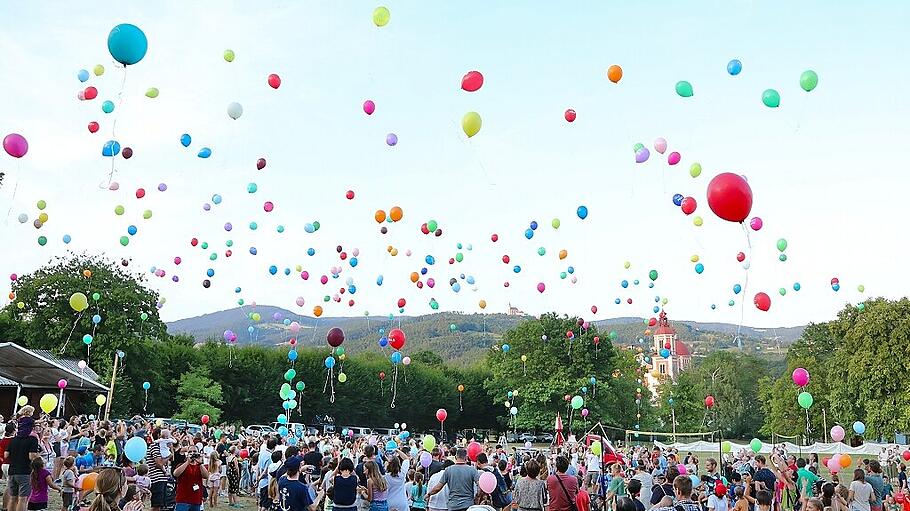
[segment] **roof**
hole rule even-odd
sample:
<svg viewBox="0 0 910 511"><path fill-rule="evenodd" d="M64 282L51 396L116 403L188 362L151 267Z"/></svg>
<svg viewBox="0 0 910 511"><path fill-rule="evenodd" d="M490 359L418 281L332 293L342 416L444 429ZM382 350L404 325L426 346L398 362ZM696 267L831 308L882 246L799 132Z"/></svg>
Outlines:
<svg viewBox="0 0 910 511"><path fill-rule="evenodd" d="M659 317L658 323L658 327L653 335L675 335L676 331L670 325L665 311L661 311Z"/></svg>
<svg viewBox="0 0 910 511"><path fill-rule="evenodd" d="M676 343L676 355L681 356L691 356L690 352L687 346L681 341L677 340Z"/></svg>
<svg viewBox="0 0 910 511"><path fill-rule="evenodd" d="M32 350L11 342L2 342L0 346L0 386L11 386L20 385L31 388L57 388L57 382L61 379L66 379L69 383L67 390L109 391L107 387L98 381L98 375L88 367L84 370L79 370L77 361L69 359L62 359L46 350Z"/></svg>

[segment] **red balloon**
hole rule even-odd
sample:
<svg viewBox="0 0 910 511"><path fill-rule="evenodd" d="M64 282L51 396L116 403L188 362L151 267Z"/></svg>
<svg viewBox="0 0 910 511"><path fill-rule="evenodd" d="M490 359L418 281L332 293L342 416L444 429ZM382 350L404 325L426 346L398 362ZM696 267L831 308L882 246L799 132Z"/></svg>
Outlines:
<svg viewBox="0 0 910 511"><path fill-rule="evenodd" d="M575 121L577 116L575 111L572 109L567 109L565 112L564 116L566 121L571 123Z"/></svg>
<svg viewBox="0 0 910 511"><path fill-rule="evenodd" d="M262 158L258 158L256 166L257 166L257 170L261 170L266 167L266 159Z"/></svg>
<svg viewBox="0 0 910 511"><path fill-rule="evenodd" d="M345 195L348 200L352 200L353 199L355 195L354 191L350 190L348 190Z"/></svg>
<svg viewBox="0 0 910 511"><path fill-rule="evenodd" d="M241 449L239 453L240 457L243 459L245 459L249 457L249 453L248 449Z"/></svg>
<svg viewBox="0 0 910 511"><path fill-rule="evenodd" d="M632 304L633 302L632 298L628 298L627 301L628 304Z"/></svg>
<svg viewBox="0 0 910 511"><path fill-rule="evenodd" d="M198 239L196 238L192 238L190 243L192 244L190 245L194 247L198 245Z"/></svg>
<svg viewBox="0 0 910 511"><path fill-rule="evenodd" d="M126 147L122 150L121 155L122 155L124 159L129 159L133 156L133 151L130 147Z"/></svg>
<svg viewBox="0 0 910 511"><path fill-rule="evenodd" d="M657 319L653 317L649 319L648 325L651 327L655 326L657 323Z"/></svg>
<svg viewBox="0 0 910 511"><path fill-rule="evenodd" d="M599 336L595 336L593 339L594 344L597 345L599 344L600 340Z"/></svg>
<svg viewBox="0 0 910 511"><path fill-rule="evenodd" d="M437 410L436 414L436 418L439 422L443 422L446 420L447 416L447 412L445 409L441 408Z"/></svg>
<svg viewBox="0 0 910 511"><path fill-rule="evenodd" d="M142 188L140 188L136 190L135 194L136 198L140 199L144 197L146 193L144 189Z"/></svg>
<svg viewBox="0 0 910 511"><path fill-rule="evenodd" d="M383 371L380 371L378 375L380 380L384 380L386 375Z"/></svg>
<svg viewBox="0 0 910 511"><path fill-rule="evenodd" d="M340 328L334 327L328 331L326 337L327 343L332 347L338 347L344 342L345 338L344 332Z"/></svg>
<svg viewBox="0 0 910 511"><path fill-rule="evenodd" d="M406 301L404 298L400 298L397 303L398 307L401 308L405 307L406 303Z"/></svg>
<svg viewBox="0 0 910 511"><path fill-rule="evenodd" d="M464 75L461 85L462 89L469 92L474 92L480 89L483 84L484 79L482 74L478 71L471 71Z"/></svg>
<svg viewBox="0 0 910 511"><path fill-rule="evenodd" d="M592 305L591 310L592 314L596 314L598 309L596 305Z"/></svg>
<svg viewBox="0 0 910 511"><path fill-rule="evenodd" d="M738 262L742 262L744 261L746 256L745 255L743 252L739 252L736 257L736 258Z"/></svg>
<svg viewBox="0 0 910 511"><path fill-rule="evenodd" d="M502 258L502 260L504 264L508 264L510 261L510 257L507 255L503 255Z"/></svg>
<svg viewBox="0 0 910 511"><path fill-rule="evenodd" d="M98 93L97 89L93 86L88 86L83 92L84 98L87 100L91 100L96 98L98 94Z"/></svg>
<svg viewBox="0 0 910 511"><path fill-rule="evenodd" d="M741 222L747 218L751 210L753 200L752 191L748 183L742 176L731 173L721 173L714 177L709 183L707 191L707 198L710 209L719 217L725 220L733 222Z"/></svg>
<svg viewBox="0 0 910 511"><path fill-rule="evenodd" d="M709 408L713 407L715 403L715 398L711 395L707 395L704 401L705 405L705 406Z"/></svg>
<svg viewBox="0 0 910 511"><path fill-rule="evenodd" d="M697 207L697 201L692 197L685 197L682 201L680 206L684 214L689 215L696 211Z"/></svg>
<svg viewBox="0 0 910 511"><path fill-rule="evenodd" d="M483 450L483 448L481 444L475 441L473 441L468 444L467 449L468 458L472 461L476 461L477 457Z"/></svg>
<svg viewBox="0 0 910 511"><path fill-rule="evenodd" d="M401 329L395 328L390 331L388 337L389 345L396 350L401 350L406 342L406 335Z"/></svg>
<svg viewBox="0 0 910 511"><path fill-rule="evenodd" d="M210 419L208 415L202 415L200 419L203 425L208 424Z"/></svg>
<svg viewBox="0 0 910 511"><path fill-rule="evenodd" d="M268 76L268 84L274 89L278 89L281 84L281 80L279 76L278 75L273 73Z"/></svg>
<svg viewBox="0 0 910 511"><path fill-rule="evenodd" d="M494 233L494 234L491 235L491 241L493 242L497 242L498 240L498 235Z"/></svg>
<svg viewBox="0 0 910 511"><path fill-rule="evenodd" d="M756 307L760 310L764 311L768 311L771 305L771 301L770 296L763 292L758 292L754 297L754 303Z"/></svg>
<svg viewBox="0 0 910 511"><path fill-rule="evenodd" d="M428 235L430 231L429 231L427 223L423 223L420 228L422 233L426 235L427 233Z"/></svg>
<svg viewBox="0 0 910 511"><path fill-rule="evenodd" d="M835 277L831 279L830 283L832 286L836 284L839 284L839 279Z"/></svg>
<svg viewBox="0 0 910 511"><path fill-rule="evenodd" d="M910 461L910 450L905 450L902 454L902 458L906 461Z"/></svg>
<svg viewBox="0 0 910 511"><path fill-rule="evenodd" d="M88 130L92 133L96 133L100 128L100 126L97 122L93 121L88 124Z"/></svg>

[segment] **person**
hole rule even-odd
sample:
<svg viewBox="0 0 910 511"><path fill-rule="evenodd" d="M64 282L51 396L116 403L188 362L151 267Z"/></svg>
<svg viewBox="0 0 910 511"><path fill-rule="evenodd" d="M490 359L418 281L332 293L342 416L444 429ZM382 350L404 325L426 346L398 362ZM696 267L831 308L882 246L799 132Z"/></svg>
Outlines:
<svg viewBox="0 0 910 511"><path fill-rule="evenodd" d="M849 492L847 502L851 511L871 511L871 505L876 499L873 488L865 479L865 473L863 469L858 468L854 470L854 477L849 486Z"/></svg>
<svg viewBox="0 0 910 511"><path fill-rule="evenodd" d="M675 498L674 510L679 511L701 511L700 506L691 500L692 496L692 481L688 476L682 475L678 475L673 481L673 487Z"/></svg>
<svg viewBox="0 0 910 511"><path fill-rule="evenodd" d="M0 441L0 478L8 477L8 462L5 456L10 441L15 437L16 423L13 421L5 424L3 437ZM6 510L9 509L10 493L8 490L3 493L2 509Z"/></svg>
<svg viewBox="0 0 910 511"><path fill-rule="evenodd" d="M161 428L156 428L152 430L152 436L153 442L148 448L145 459L145 463L149 469L149 477L151 481L151 496L150 503L152 511L160 511L161 507L165 505L165 499L168 476L165 470L166 464L166 460L161 454L160 449L160 445L158 441L161 437Z"/></svg>
<svg viewBox="0 0 910 511"><path fill-rule="evenodd" d="M906 470L906 466L904 464L900 464L898 471L898 492L903 492L908 489L908 479Z"/></svg>
<svg viewBox="0 0 910 511"><path fill-rule="evenodd" d="M805 502L814 496L814 489L816 482L819 479L817 475L808 470L807 465L807 461L802 458L797 459L795 464L797 468L795 472L796 474L796 488L800 502Z"/></svg>
<svg viewBox="0 0 910 511"><path fill-rule="evenodd" d="M426 511L426 501L425 497L427 492L427 486L424 482L424 475L420 472L415 472L413 482L410 489L410 499L411 503L410 507L411 511Z"/></svg>
<svg viewBox="0 0 910 511"><path fill-rule="evenodd" d="M824 507L820 499L816 498L809 498L806 503L805 511L824 511Z"/></svg>
<svg viewBox="0 0 910 511"><path fill-rule="evenodd" d="M427 469L427 477L430 478L435 474L440 471L444 469L444 463L442 457L442 452L439 447L434 447L431 452L432 461Z"/></svg>
<svg viewBox="0 0 910 511"><path fill-rule="evenodd" d="M237 499L237 495L240 490L240 481L241 473L239 460L237 454L237 447L233 445L228 448L226 459L226 470L228 486L229 507L241 507Z"/></svg>
<svg viewBox="0 0 910 511"><path fill-rule="evenodd" d="M125 478L121 471L111 468L105 468L99 472L95 482L95 497L89 506L88 511L119 511L118 502L125 493L127 487Z"/></svg>
<svg viewBox="0 0 910 511"><path fill-rule="evenodd" d="M176 487L176 502L174 511L200 511L203 503L203 481L209 477L208 469L202 462L202 458L195 446L192 445L186 448L186 459L174 470L173 474L177 482Z"/></svg>
<svg viewBox="0 0 910 511"><path fill-rule="evenodd" d="M69 510L72 506L74 501L74 496L76 489L76 476L74 468L74 458L71 456L67 456L63 462L63 468L60 477L62 489L61 495L62 503L62 510L65 511Z"/></svg>
<svg viewBox="0 0 910 511"><path fill-rule="evenodd" d="M6 492L10 494L8 511L26 511L31 490L31 462L36 458L40 459L39 454L40 450L38 440L32 433L34 426L34 420L31 416L34 412L34 408L27 405L20 409L16 433L15 437L11 439L6 448L4 456L9 465L7 488Z"/></svg>
<svg viewBox="0 0 910 511"><path fill-rule="evenodd" d="M354 473L355 468L353 462L350 458L342 458L339 462L332 477L331 496L333 504L333 511L355 511L358 481L357 477Z"/></svg>
<svg viewBox="0 0 910 511"><path fill-rule="evenodd" d="M463 448L457 448L455 456L455 464L446 468L439 482L428 492L428 496L433 496L444 488L448 488L447 511L464 511L474 503L474 488L479 479L479 473L475 467L467 463L467 450Z"/></svg>
<svg viewBox="0 0 910 511"><path fill-rule="evenodd" d="M448 487L444 486L439 492L431 496L429 491L427 495L427 505L428 511L447 511L448 495ZM434 473L428 480L428 488L434 488L439 485L446 469L455 463L450 460L446 459L440 462L442 468Z"/></svg>
<svg viewBox="0 0 910 511"><path fill-rule="evenodd" d="M27 506L29 511L35 511L47 509L48 505L49 487L59 492L61 489L54 481L51 473L45 467L49 464L42 458L37 457L32 459L30 480L31 490Z"/></svg>
<svg viewBox="0 0 910 511"><path fill-rule="evenodd" d="M380 472L378 462L370 460L364 463L363 468L366 479L366 484L362 493L363 499L369 503L369 511L388 511L388 483Z"/></svg>
<svg viewBox="0 0 910 511"><path fill-rule="evenodd" d="M209 506L213 508L217 507L218 503L218 498L221 486L221 462L217 451L212 451L209 455L207 470L209 474L207 479L209 490Z"/></svg>
<svg viewBox="0 0 910 511"><path fill-rule="evenodd" d="M720 479L713 480L707 482L709 486L708 490L710 493L707 499L707 508L711 511L728 511L729 507L729 503L726 495L727 493L727 488L723 486Z"/></svg>
<svg viewBox="0 0 910 511"><path fill-rule="evenodd" d="M512 509L520 511L545 511L547 504L547 486L546 482L538 478L541 468L537 461L530 459L521 466L525 476L518 480L514 487Z"/></svg>
<svg viewBox="0 0 910 511"><path fill-rule="evenodd" d="M144 511L144 505L141 496L141 490L134 484L129 484L123 498L120 503L120 506L123 511Z"/></svg>
<svg viewBox="0 0 910 511"><path fill-rule="evenodd" d="M658 484L652 487L652 493L650 503L653 506L658 506L661 501L664 497L668 497L672 500L674 496L673 480L679 475L678 470L675 465L668 464L665 475L659 475L656 481Z"/></svg>
<svg viewBox="0 0 910 511"><path fill-rule="evenodd" d="M387 484L387 490L388 494L387 498L389 509L395 509L399 511L407 511L410 507L408 502L409 497L404 488L408 471L410 468L410 460L399 448L393 452L386 465L386 472L384 476Z"/></svg>
<svg viewBox="0 0 910 511"><path fill-rule="evenodd" d="M256 483L257 490L259 494L259 511L267 511L272 505L273 499L269 497L269 481L268 468L272 460L272 455L276 449L277 443L276 439L269 437L261 446L256 470L257 474Z"/></svg>
<svg viewBox="0 0 910 511"><path fill-rule="evenodd" d="M625 481L621 473L621 467L619 463L614 463L610 465L610 472L611 478L608 484L605 501L609 509L610 508L615 509L615 502L617 498L626 495Z"/></svg>
<svg viewBox="0 0 910 511"><path fill-rule="evenodd" d="M311 498L310 492L306 484L300 481L300 468L303 461L301 457L295 456L287 460L285 465L286 471L285 475L278 480L278 492L281 509L285 511L317 511L318 503L322 500L324 493L320 487L315 499Z"/></svg>
<svg viewBox="0 0 910 511"><path fill-rule="evenodd" d="M637 507L633 499L627 496L620 496L616 501L615 511L636 511Z"/></svg>
<svg viewBox="0 0 910 511"><path fill-rule="evenodd" d="M828 482L821 487L822 503L825 511L846 511L848 507L846 500L836 492L836 484Z"/></svg>
<svg viewBox="0 0 910 511"><path fill-rule="evenodd" d="M766 465L766 458L760 454L754 457L756 469L753 479L756 486L756 490L765 490L772 493L775 491L777 478L774 474Z"/></svg>
<svg viewBox="0 0 910 511"><path fill-rule="evenodd" d="M743 484L734 486L733 497L734 502L733 507L733 511L750 511L755 505L757 501L751 494L752 488L751 477L748 473L741 476Z"/></svg>
<svg viewBox="0 0 910 511"><path fill-rule="evenodd" d="M635 472L632 479L640 481L641 488L638 500L649 507L652 505L651 501L652 489L654 485L654 477L645 470L645 465L644 461L639 460L635 468Z"/></svg>
<svg viewBox="0 0 910 511"><path fill-rule="evenodd" d="M585 464L587 468L585 475L584 483L585 488L590 488L595 485L600 478L601 464L600 456L595 454L589 450L585 458Z"/></svg>
<svg viewBox="0 0 910 511"><path fill-rule="evenodd" d="M136 475L134 481L135 484L142 495L151 495L151 479L148 475L149 471L148 466L143 463L136 468Z"/></svg>
<svg viewBox="0 0 910 511"><path fill-rule="evenodd" d="M556 472L547 477L546 482L549 498L549 511L574 511L575 505L575 501L578 491L578 483L577 478L566 474L569 464L568 459L561 455L556 457L555 462Z"/></svg>
<svg viewBox="0 0 910 511"><path fill-rule="evenodd" d="M640 495L642 486L641 481L633 478L629 482L627 488L628 493L635 508L635 511L646 511L643 503L640 499Z"/></svg>
<svg viewBox="0 0 910 511"><path fill-rule="evenodd" d="M871 511L882 511L883 500L886 495L885 486L882 474L882 468L880 462L877 460L871 460L869 463L869 470L865 477L866 481L873 488L874 494L874 499L871 505Z"/></svg>
<svg viewBox="0 0 910 511"><path fill-rule="evenodd" d="M323 457L317 448L317 444L311 440L308 444L309 451L303 456L303 464L306 465L316 467L316 472L320 471L322 467L322 463Z"/></svg>

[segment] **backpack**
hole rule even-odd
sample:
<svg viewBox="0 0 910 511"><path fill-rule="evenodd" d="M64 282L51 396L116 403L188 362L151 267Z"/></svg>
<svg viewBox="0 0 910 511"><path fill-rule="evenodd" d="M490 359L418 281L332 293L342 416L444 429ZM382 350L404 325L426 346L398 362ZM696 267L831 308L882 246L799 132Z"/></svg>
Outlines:
<svg viewBox="0 0 910 511"><path fill-rule="evenodd" d="M491 494L491 499L494 507L500 509L511 505L512 501L512 496L511 492L507 487L504 478L498 470L493 470L492 472L496 478L497 484L495 489Z"/></svg>

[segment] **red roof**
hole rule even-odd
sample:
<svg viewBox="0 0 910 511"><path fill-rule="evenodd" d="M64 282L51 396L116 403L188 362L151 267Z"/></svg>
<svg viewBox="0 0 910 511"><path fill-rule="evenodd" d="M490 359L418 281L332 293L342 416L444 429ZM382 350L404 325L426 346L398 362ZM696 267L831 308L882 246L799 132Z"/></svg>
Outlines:
<svg viewBox="0 0 910 511"><path fill-rule="evenodd" d="M661 311L659 316L658 323L658 327L654 335L675 335L676 331L669 325L669 322L665 311Z"/></svg>
<svg viewBox="0 0 910 511"><path fill-rule="evenodd" d="M682 342L678 340L676 342L676 355L681 356L690 356L690 353L688 347Z"/></svg>

